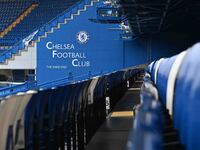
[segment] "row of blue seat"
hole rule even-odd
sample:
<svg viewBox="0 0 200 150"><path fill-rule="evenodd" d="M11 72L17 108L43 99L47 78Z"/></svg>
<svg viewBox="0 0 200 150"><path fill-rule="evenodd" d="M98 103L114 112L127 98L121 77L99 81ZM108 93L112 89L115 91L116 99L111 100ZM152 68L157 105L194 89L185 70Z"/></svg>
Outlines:
<svg viewBox="0 0 200 150"><path fill-rule="evenodd" d="M95 132L102 123L106 117L106 97L109 97L111 109L113 108L113 103L117 102L127 89L127 80L133 82L139 71L137 70L129 70L114 73L100 77L98 77L82 82L74 84L57 87L58 88L39 91L29 91L25 93L19 93L15 96L10 97L1 101L0 108L0 143L0 149L43 149L54 150L58 149L65 150L63 149L83 150L85 145L90 141ZM5 119L5 114L10 116Z"/></svg>
<svg viewBox="0 0 200 150"><path fill-rule="evenodd" d="M168 110L165 109L159 99L158 91L151 79L151 75L147 72L146 71L144 78L144 82L142 85L140 92L140 104L135 107L134 108L134 117L133 128L130 134L129 140L127 144L127 149L130 150L181 150L185 150L185 148L181 143L179 137L178 138L179 133L173 126L173 122L169 114Z"/></svg>
<svg viewBox="0 0 200 150"><path fill-rule="evenodd" d="M128 150L162 150L163 148L163 140L162 136L163 132L163 121L164 123L163 115L160 102L158 100L158 94L157 90L152 83L149 76L146 74L144 77L144 82L142 85L140 95L140 104L134 109L135 115L134 117L133 128L130 134L130 136L127 144Z"/></svg>
<svg viewBox="0 0 200 150"><path fill-rule="evenodd" d="M18 18L21 13L33 3L30 1L3 1L5 2L0 2L0 16L1 20L0 25L0 31L2 31L9 25L17 18Z"/></svg>
<svg viewBox="0 0 200 150"><path fill-rule="evenodd" d="M153 62L149 65L148 70L152 74L152 79L156 85L158 89L160 98L162 102L166 107L169 111L174 123L175 128L179 131L180 135L180 140L185 146L186 150L200 150L200 141L199 143L200 135L200 118L199 120L200 106L200 61L199 57L200 53L200 44L196 44L187 50L177 55L170 58L164 58Z"/></svg>

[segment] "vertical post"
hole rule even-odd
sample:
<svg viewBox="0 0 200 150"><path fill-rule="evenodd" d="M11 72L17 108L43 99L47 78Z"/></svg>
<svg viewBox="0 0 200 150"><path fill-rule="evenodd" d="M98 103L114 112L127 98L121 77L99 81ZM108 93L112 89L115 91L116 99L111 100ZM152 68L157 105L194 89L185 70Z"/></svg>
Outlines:
<svg viewBox="0 0 200 150"><path fill-rule="evenodd" d="M125 41L123 39L123 68L125 68Z"/></svg>
<svg viewBox="0 0 200 150"><path fill-rule="evenodd" d="M152 60L152 36L150 36L149 41L149 64Z"/></svg>
<svg viewBox="0 0 200 150"><path fill-rule="evenodd" d="M152 60L151 56L152 58L152 37L150 36L147 40L147 61L149 64Z"/></svg>

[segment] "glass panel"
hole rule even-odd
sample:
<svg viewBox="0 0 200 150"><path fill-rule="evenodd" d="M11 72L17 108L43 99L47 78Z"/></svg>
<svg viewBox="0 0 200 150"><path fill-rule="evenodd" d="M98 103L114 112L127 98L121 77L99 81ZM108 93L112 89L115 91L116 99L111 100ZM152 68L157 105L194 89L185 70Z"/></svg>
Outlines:
<svg viewBox="0 0 200 150"><path fill-rule="evenodd" d="M111 10L107 9L109 10L98 10L98 14L103 17L118 17L118 11L117 10L113 10L109 9Z"/></svg>

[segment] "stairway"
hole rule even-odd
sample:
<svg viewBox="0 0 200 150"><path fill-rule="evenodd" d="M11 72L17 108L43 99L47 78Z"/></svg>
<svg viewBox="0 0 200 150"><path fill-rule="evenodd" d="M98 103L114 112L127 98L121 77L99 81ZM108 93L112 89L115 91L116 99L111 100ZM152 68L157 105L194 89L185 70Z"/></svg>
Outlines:
<svg viewBox="0 0 200 150"><path fill-rule="evenodd" d="M164 125L163 138L164 142L163 149L166 150L184 150L184 146L180 143L178 136L178 134L177 130L173 127L173 122L170 116L168 111L163 107Z"/></svg>

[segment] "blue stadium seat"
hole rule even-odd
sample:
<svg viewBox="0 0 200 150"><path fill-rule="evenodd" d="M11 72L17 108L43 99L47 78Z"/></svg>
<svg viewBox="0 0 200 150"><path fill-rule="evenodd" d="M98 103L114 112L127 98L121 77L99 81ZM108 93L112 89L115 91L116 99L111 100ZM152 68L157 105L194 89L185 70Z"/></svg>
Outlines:
<svg viewBox="0 0 200 150"><path fill-rule="evenodd" d="M110 96L111 101L110 105L111 109L112 110L114 106L117 102L118 98L122 96L124 92L125 90L126 92L127 86L127 82L126 75L124 71L118 71L120 72L113 73L108 76L107 80L108 88L110 89L112 90L110 90L108 95Z"/></svg>
<svg viewBox="0 0 200 150"><path fill-rule="evenodd" d="M180 54L173 57L164 59L160 65L158 70L157 75L158 76L156 85L158 89L160 97L167 107L171 112L171 117L173 118L174 126L179 132L181 143L185 145L186 150L200 149L200 141L199 143L200 135L200 120L198 115L200 112L200 100L199 102L200 96L200 80L199 71L200 61L198 57L200 54L200 44L197 44L185 51ZM152 75L155 76L155 65L153 70ZM169 95L172 95L172 98L169 98ZM166 105L170 103L172 105Z"/></svg>
<svg viewBox="0 0 200 150"><path fill-rule="evenodd" d="M38 101L39 100L40 100L44 93L45 92L40 92L37 94L32 96L27 106L24 111L25 111L24 119L25 140L25 148L28 149L32 149L36 148L36 140L34 138L35 135L34 134L38 132L35 129L35 127L37 123L35 118L36 110L36 105Z"/></svg>
<svg viewBox="0 0 200 150"><path fill-rule="evenodd" d="M56 149L56 130L57 124L56 120L57 116L57 112L56 114L58 108L56 107L55 107L62 97L63 97L63 100L66 99L65 95L66 94L62 92L66 92L64 87L62 87L58 89L54 89L53 92L52 96L50 98L49 96L48 106L49 118L50 118L48 122L49 126L49 136L48 138L49 142L49 146L53 148L54 149ZM68 93L67 91L66 96Z"/></svg>
<svg viewBox="0 0 200 150"><path fill-rule="evenodd" d="M156 107L151 107L154 105L149 105L149 111L146 106L144 109L142 105L140 108L134 119L134 125L133 130L130 135L129 141L127 146L128 148L128 150L162 150L163 148L163 140L162 136L163 120L159 103ZM154 100L151 102L160 103L159 102Z"/></svg>
<svg viewBox="0 0 200 150"><path fill-rule="evenodd" d="M34 2L35 1L31 1L27 0L28 1L6 1L0 2L0 16L1 20L0 27L0 31L2 31L11 24L14 20L18 18L20 14Z"/></svg>
<svg viewBox="0 0 200 150"><path fill-rule="evenodd" d="M200 112L200 80L200 74L199 70L200 60L198 57L200 54L200 44L197 44L190 49L192 50L188 50L188 53L185 58L181 66L176 82L174 102L174 113L175 125L180 131L181 140L186 144L186 148L189 150L198 149L200 149L200 143L198 139L200 138L200 120L198 116Z"/></svg>
<svg viewBox="0 0 200 150"><path fill-rule="evenodd" d="M169 74L171 66L172 66L176 58L176 56L172 57L173 58L163 60L160 64L159 70L157 70L161 73L157 76L157 83L156 85L158 89L160 99L165 106L166 104L166 95L167 81L169 80L166 80Z"/></svg>

